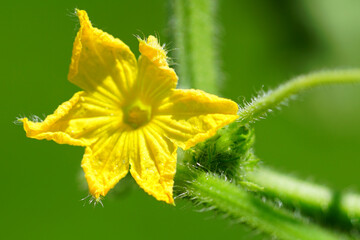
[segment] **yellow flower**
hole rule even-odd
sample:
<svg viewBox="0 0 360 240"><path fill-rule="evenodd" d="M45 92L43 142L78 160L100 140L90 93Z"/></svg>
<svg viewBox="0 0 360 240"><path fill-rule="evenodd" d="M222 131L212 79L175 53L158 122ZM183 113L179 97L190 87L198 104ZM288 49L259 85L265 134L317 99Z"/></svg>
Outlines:
<svg viewBox="0 0 360 240"><path fill-rule="evenodd" d="M237 118L238 105L232 101L218 97L199 90L187 90L175 89L177 82L176 72L168 66L166 53L155 37L150 36L145 40L139 40L139 50L141 55L137 61L127 45L118 39L92 26L85 11L77 10L81 26L74 43L70 68L68 76L68 80L84 90L75 94L70 100L60 105L52 115L47 116L43 122L31 122L26 118L22 119L27 136L31 138L53 140L58 143L82 146L86 147L81 166L85 173L90 193L97 199L105 195L121 179L128 173L130 164L130 173L142 189L157 199L173 204L173 181L176 169L177 146L187 149L214 135L218 129L231 122Z"/></svg>

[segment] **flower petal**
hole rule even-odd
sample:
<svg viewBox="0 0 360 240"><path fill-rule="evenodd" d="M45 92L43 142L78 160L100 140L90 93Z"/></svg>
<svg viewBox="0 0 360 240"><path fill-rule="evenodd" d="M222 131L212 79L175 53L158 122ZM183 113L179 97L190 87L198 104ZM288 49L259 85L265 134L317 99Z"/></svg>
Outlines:
<svg viewBox="0 0 360 240"><path fill-rule="evenodd" d="M174 143L184 149L187 149L208 138L214 135L218 129L236 120L237 118L238 105L233 101L212 95L199 90L185 90L175 89L169 98L165 99L157 111L152 121L163 129L167 137L171 139Z"/></svg>
<svg viewBox="0 0 360 240"><path fill-rule="evenodd" d="M105 105L100 101L93 97L89 94L84 92L78 92L68 101L60 105L53 114L47 116L43 122L34 122L30 121L26 118L22 119L22 120L27 136L31 138L53 140L60 144L80 145L83 146L89 145L101 136L119 127L122 123L122 112L109 106Z"/></svg>
<svg viewBox="0 0 360 240"><path fill-rule="evenodd" d="M149 194L153 196L158 200L164 201L171 204L174 202L172 192L174 181L173 181L176 169L176 146L165 137L159 134L159 129L157 129L148 124L147 126L134 132L129 140L129 144L133 149L130 156L131 174L138 184L142 188Z"/></svg>
<svg viewBox="0 0 360 240"><path fill-rule="evenodd" d="M94 96L98 97L101 100L117 104L126 98L133 86L137 72L137 65L135 57L127 45L120 40L96 28L92 27L86 12L81 10L77 10L77 14L79 18L81 26L77 34L74 44L70 68L68 76L69 81L77 85L88 92L94 92Z"/></svg>
<svg viewBox="0 0 360 240"><path fill-rule="evenodd" d="M113 188L119 180L123 178L127 174L129 167L127 152L129 148L127 141L128 132L117 129L110 134L99 139L90 146L86 148L81 165L85 173L89 188L90 193L97 199L101 196L105 196L109 190Z"/></svg>
<svg viewBox="0 0 360 240"><path fill-rule="evenodd" d="M147 39L143 40L139 38L138 37L139 43L139 50L143 57L145 57L151 61L154 64L159 67L168 67L167 58L167 53L163 47L159 44L159 42L155 36L150 35Z"/></svg>
<svg viewBox="0 0 360 240"><path fill-rule="evenodd" d="M142 55L140 57L138 62L138 66L139 72L137 78L136 89L143 101L148 103L153 104L160 101L170 93L171 89L175 88L177 83L177 76L174 70L168 66L166 52L160 45L157 40L154 36L150 36L145 40L139 39L139 50Z"/></svg>

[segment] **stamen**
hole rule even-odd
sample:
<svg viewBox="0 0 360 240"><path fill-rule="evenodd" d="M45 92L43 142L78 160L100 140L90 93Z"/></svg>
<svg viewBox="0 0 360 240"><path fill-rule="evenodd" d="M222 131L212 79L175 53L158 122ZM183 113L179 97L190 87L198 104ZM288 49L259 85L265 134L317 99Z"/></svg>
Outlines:
<svg viewBox="0 0 360 240"><path fill-rule="evenodd" d="M124 122L131 126L132 128L136 129L150 121L151 117L151 106L147 105L143 103L139 100L136 100L136 101L129 105L124 108Z"/></svg>

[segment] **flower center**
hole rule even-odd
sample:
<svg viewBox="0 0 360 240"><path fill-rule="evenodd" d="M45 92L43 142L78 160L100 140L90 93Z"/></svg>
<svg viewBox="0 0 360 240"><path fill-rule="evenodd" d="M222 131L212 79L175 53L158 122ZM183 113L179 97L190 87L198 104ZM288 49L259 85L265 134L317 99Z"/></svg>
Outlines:
<svg viewBox="0 0 360 240"><path fill-rule="evenodd" d="M136 100L136 101L129 105L124 108L124 122L131 126L131 127L135 129L147 123L151 118L151 106L143 104L140 100Z"/></svg>

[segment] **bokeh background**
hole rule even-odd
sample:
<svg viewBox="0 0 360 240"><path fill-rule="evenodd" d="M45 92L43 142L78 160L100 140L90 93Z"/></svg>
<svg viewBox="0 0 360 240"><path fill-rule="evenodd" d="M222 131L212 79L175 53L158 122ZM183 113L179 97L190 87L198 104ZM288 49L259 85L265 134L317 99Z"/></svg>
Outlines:
<svg viewBox="0 0 360 240"><path fill-rule="evenodd" d="M136 186L131 179L125 179L103 202L105 207L94 207L80 200L88 195L80 166L83 148L27 139L21 126L12 123L18 117L36 115L42 118L53 111L59 104L68 99L79 89L66 80L73 42L79 25L74 14L74 8L86 9L94 25L122 39L138 56L137 41L134 35L158 34L163 42L167 40L170 29L168 24L169 10L166 1L153 0L149 1L122 0L116 1L4 1L0 11L1 37L1 97L0 212L0 239L218 239L263 239L263 235L231 221L215 216L210 212L199 214L193 206L178 200L176 208L156 201ZM222 95L242 103L260 91L272 88L292 77L315 70L333 68L360 67L360 0L241 1L237 0L223 0L218 5L218 22L220 61L224 76L221 86ZM262 121L256 123L256 153L264 163L284 172L327 185L335 189L347 189L360 190L360 85L321 88L300 96L289 104Z"/></svg>

